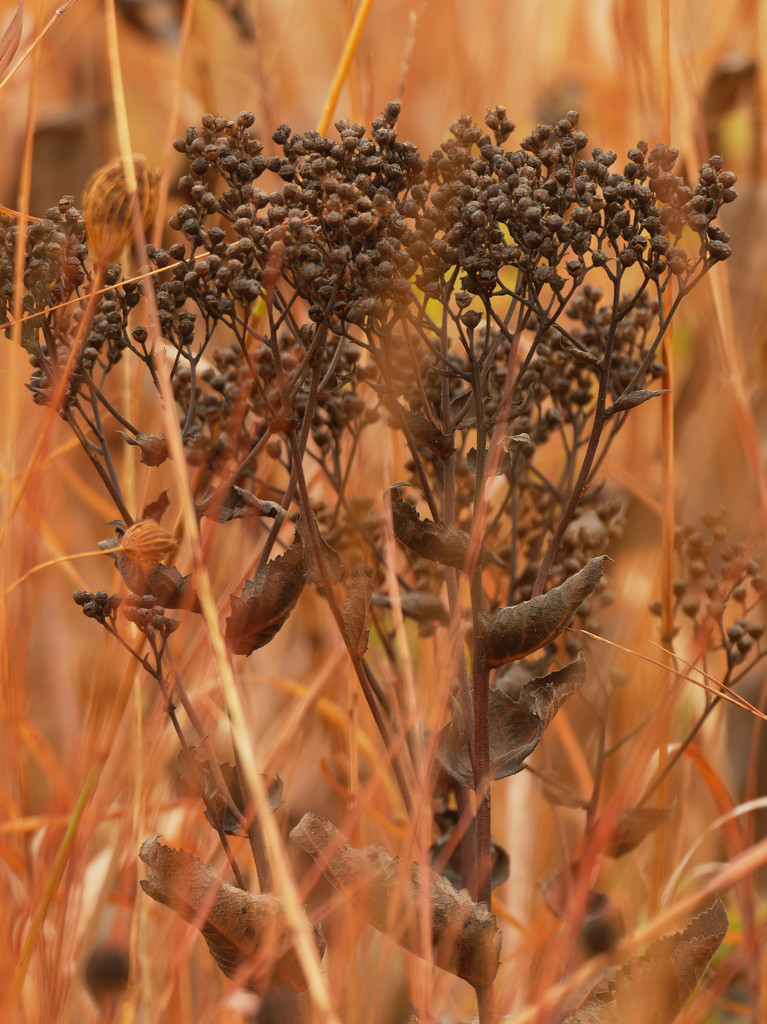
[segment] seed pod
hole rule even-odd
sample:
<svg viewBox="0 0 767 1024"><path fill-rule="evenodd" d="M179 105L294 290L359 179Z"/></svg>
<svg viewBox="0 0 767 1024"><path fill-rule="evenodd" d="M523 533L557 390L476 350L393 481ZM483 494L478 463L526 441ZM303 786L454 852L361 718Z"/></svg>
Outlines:
<svg viewBox="0 0 767 1024"><path fill-rule="evenodd" d="M118 544L118 557L127 558L130 562L146 571L152 570L167 559L172 559L176 552L178 545L177 540L152 519L144 519L136 522L125 531Z"/></svg>
<svg viewBox="0 0 767 1024"><path fill-rule="evenodd" d="M131 199L126 182L122 158L118 158L103 167L92 176L84 190L83 208L89 245L95 260L106 265L115 261L134 237ZM137 185L137 195L144 231L148 231L156 212L158 201L158 176L144 156L135 153L133 161Z"/></svg>

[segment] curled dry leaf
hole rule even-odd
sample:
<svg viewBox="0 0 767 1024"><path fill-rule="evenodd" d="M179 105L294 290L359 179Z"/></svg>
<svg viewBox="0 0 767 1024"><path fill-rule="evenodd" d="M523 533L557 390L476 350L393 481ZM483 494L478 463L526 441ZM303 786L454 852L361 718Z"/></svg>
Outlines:
<svg viewBox="0 0 767 1024"><path fill-rule="evenodd" d="M500 476L512 468L511 460L508 451L505 451L502 458L498 460L493 469L493 475ZM476 474L477 470L477 453L476 448L471 448L466 454L466 463L468 468L471 473ZM485 448L485 458L488 459L489 449ZM485 462L486 468L488 463Z"/></svg>
<svg viewBox="0 0 767 1024"><path fill-rule="evenodd" d="M170 501L168 491L164 490L157 498L147 504L142 510L140 519L152 519L159 523L170 505Z"/></svg>
<svg viewBox="0 0 767 1024"><path fill-rule="evenodd" d="M241 790L237 766L224 762L218 762L218 768L226 790L222 790L217 777L201 744L192 744L187 750L181 749L177 756L176 765L180 778L188 787L201 796L206 808L205 817L218 832L242 836L247 834L230 806L230 801L242 817L247 813ZM273 812L282 802L283 783L280 777L260 773L268 794L269 807Z"/></svg>
<svg viewBox="0 0 767 1024"><path fill-rule="evenodd" d="M407 408L397 401L391 389L373 382L369 382L370 386L377 392L383 405L393 418L398 426L404 426L412 436L416 443L428 449L441 458L448 458L455 450L453 439L442 431L433 420L427 418L422 415Z"/></svg>
<svg viewBox="0 0 767 1024"><path fill-rule="evenodd" d="M591 559L584 568L548 592L516 605L499 609L490 616L481 616L481 638L489 665L495 666L525 657L556 639L571 622L581 604L596 588L602 577L604 562L609 556L603 555Z"/></svg>
<svg viewBox="0 0 767 1024"><path fill-rule="evenodd" d="M317 586L323 586L324 578L322 568L319 562L308 524L303 515L299 515L296 521L296 530L303 544L303 556L306 580ZM321 535L316 519L311 512L320 547L322 562L331 584L338 582L343 574L343 563L340 556Z"/></svg>
<svg viewBox="0 0 767 1024"><path fill-rule="evenodd" d="M668 389L662 390L637 389L630 392L621 394L605 411L605 418L630 409L635 408L653 398L658 397L668 392Z"/></svg>
<svg viewBox="0 0 767 1024"><path fill-rule="evenodd" d="M430 560L462 570L466 562L469 546L469 538L454 526L449 526L442 522L435 523L428 519L421 519L415 507L402 499L393 491L391 495L391 502L394 534L399 541L417 554Z"/></svg>
<svg viewBox="0 0 767 1024"><path fill-rule="evenodd" d="M144 588L133 592L141 594L152 593L158 605L167 608L197 612L201 611L198 595L191 581L191 574L182 576L175 566L160 565L147 575Z"/></svg>
<svg viewBox="0 0 767 1024"><path fill-rule="evenodd" d="M614 912L615 908L607 893L588 887L586 894L585 905L579 900L574 898L589 881L582 877L583 862L579 859L568 863L562 869L538 882L541 893L550 910L558 917L564 920L573 920L573 907L577 905L579 915L582 915L582 923L591 923L603 920Z"/></svg>
<svg viewBox="0 0 767 1024"><path fill-rule="evenodd" d="M360 849L353 849L346 839L328 820L308 812L291 832L292 840L317 861L327 879L347 896L355 907L365 915L372 925L415 954L424 957L430 955L423 947L418 911L427 906L431 914L431 958L436 965L455 974L474 985L486 985L493 981L498 969L502 936L487 905L473 903L465 890L457 890L445 877L430 869L422 872L415 863L404 873L398 857L392 857L379 843Z"/></svg>
<svg viewBox="0 0 767 1024"><path fill-rule="evenodd" d="M282 555L268 562L256 575L254 579L246 582L240 597L231 596L232 614L226 619L226 639L233 653L248 655L267 644L283 626L296 604L305 584L303 550L300 538L296 538L292 546Z"/></svg>
<svg viewBox="0 0 767 1024"><path fill-rule="evenodd" d="M495 688L489 689L489 731L490 777L496 781L521 771L525 760L537 746L545 729L564 702L584 684L586 673L585 661L580 653L578 658L561 669L525 683L516 699ZM445 771L464 786L474 788L476 782L473 770L464 715L459 700L454 700L452 720L438 734L437 757Z"/></svg>
<svg viewBox="0 0 767 1024"><path fill-rule="evenodd" d="M135 437L124 431L118 431L129 445L139 447L141 453L140 462L146 465L155 467L160 465L169 458L169 451L167 441L164 435L158 435L150 433L138 433Z"/></svg>
<svg viewBox="0 0 767 1024"><path fill-rule="evenodd" d="M424 591L413 590L401 592L396 602L401 608L403 615L413 619L418 622L436 622L446 625L450 623L450 616L447 609L439 597ZM376 606L388 608L392 607L392 600L389 595L383 592L376 592L372 597L372 603Z"/></svg>
<svg viewBox="0 0 767 1024"><path fill-rule="evenodd" d="M368 615L373 589L373 583L362 568L359 566L355 569L344 605L344 620L347 633L357 654L361 657L367 652L369 631L367 627Z"/></svg>
<svg viewBox="0 0 767 1024"><path fill-rule="evenodd" d="M158 836L145 840L138 856L150 868L147 877L140 882L142 890L155 900L169 907L200 930L216 963L227 977L234 977L261 993L274 984L285 983L300 993L308 986L291 943L291 930L282 902L271 894L255 895L222 881L211 866L188 852L167 846ZM325 943L321 933L315 928L314 937L320 957L324 953Z"/></svg>
<svg viewBox="0 0 767 1024"><path fill-rule="evenodd" d="M608 856L618 858L635 849L648 834L665 824L672 818L673 807L663 808L635 807L626 809L619 814L608 846L605 851Z"/></svg>
<svg viewBox="0 0 767 1024"><path fill-rule="evenodd" d="M412 435L416 442L442 458L448 458L455 450L455 446L451 437L447 435L431 420L420 414L400 406L405 425Z"/></svg>
<svg viewBox="0 0 767 1024"><path fill-rule="evenodd" d="M564 1024L646 1024L650 1022L669 1024L677 1017L703 976L711 959L723 940L728 928L728 919L721 899L716 895L708 908L691 922L683 932L677 932L652 943L643 956L631 960L609 975L589 1002L567 1018Z"/></svg>

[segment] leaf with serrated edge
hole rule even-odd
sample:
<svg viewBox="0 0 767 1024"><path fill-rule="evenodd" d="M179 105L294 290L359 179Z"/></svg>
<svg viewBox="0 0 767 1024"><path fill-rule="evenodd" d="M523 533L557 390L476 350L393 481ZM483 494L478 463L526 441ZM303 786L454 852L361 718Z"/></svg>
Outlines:
<svg viewBox="0 0 767 1024"><path fill-rule="evenodd" d="M283 626L296 604L305 584L303 556L301 540L297 538L289 549L282 555L270 561L256 574L255 578L246 582L240 597L231 596L232 614L226 619L226 639L233 653L248 655L268 643Z"/></svg>
<svg viewBox="0 0 767 1024"><path fill-rule="evenodd" d="M643 956L631 960L612 973L600 988L599 997L588 1003L566 1019L565 1024L647 1024L651 1022L670 1024L677 1017L703 976L711 959L723 940L728 928L728 919L721 899L716 895L708 908L691 922L683 932L677 932L652 943Z"/></svg>
<svg viewBox="0 0 767 1024"><path fill-rule="evenodd" d="M260 992L266 991L273 983L284 982L299 992L308 987L292 944L292 931L280 898L270 894L255 895L222 881L211 866L188 852L169 847L159 836L145 840L138 856L150 868L147 877L140 882L142 890L155 900L169 907L200 930L215 961L224 974ZM321 957L326 946L321 934L315 928L314 937Z"/></svg>
<svg viewBox="0 0 767 1024"><path fill-rule="evenodd" d="M314 585L322 586L324 582L322 571L315 550L308 524L303 515L299 515L296 524L296 529L303 544L303 552L306 580ZM332 585L338 582L343 574L343 563L340 556L325 540L320 533L316 518L313 517L325 570Z"/></svg>
<svg viewBox="0 0 767 1024"><path fill-rule="evenodd" d="M584 684L586 672L585 663L581 655L562 669L526 683L516 699L495 688L490 688L488 695L489 749L491 779L496 781L521 771L527 758L538 744L546 727L564 702ZM460 702L454 699L452 720L438 734L437 757L445 771L464 786L474 788L475 782L464 718Z"/></svg>
<svg viewBox="0 0 767 1024"><path fill-rule="evenodd" d="M626 809L619 814L608 845L605 851L606 855L615 858L621 857L635 849L648 834L670 821L674 807L663 808L635 807Z"/></svg>
<svg viewBox="0 0 767 1024"><path fill-rule="evenodd" d="M480 636L489 665L495 666L526 657L557 638L569 625L582 602L593 593L602 577L604 562L609 556L603 555L591 559L584 568L548 592L516 605L499 609L490 616L482 615L480 622Z"/></svg>
<svg viewBox="0 0 767 1024"><path fill-rule="evenodd" d="M661 390L638 389L621 395L605 410L605 418L627 410L635 408L643 404L647 401L660 396L668 392L668 390Z"/></svg>
<svg viewBox="0 0 767 1024"><path fill-rule="evenodd" d="M438 596L426 592L413 590L414 591L403 591L393 602L388 594L381 592L373 594L372 603L377 606L389 608L395 603L399 605L404 616L411 618L419 622L437 622L447 625L450 621L450 615L442 601Z"/></svg>
<svg viewBox="0 0 767 1024"><path fill-rule="evenodd" d="M344 620L347 632L357 654L361 657L365 654L368 646L368 637L369 631L367 627L368 615L373 589L373 583L362 568L358 566L355 570L350 583L348 592L344 605Z"/></svg>
<svg viewBox="0 0 767 1024"><path fill-rule="evenodd" d="M454 526L449 526L442 522L434 522L428 519L421 519L415 507L399 497L396 493L392 493L391 502L394 534L401 543L417 554L430 560L459 569L463 569L466 561L469 545L469 538Z"/></svg>
<svg viewBox="0 0 767 1024"><path fill-rule="evenodd" d="M474 903L465 890L456 890L447 878L430 869L421 869L416 863L403 871L398 857L391 857L380 843L355 850L333 824L316 814L306 813L291 833L291 839L317 861L328 881L343 892L373 926L416 955L426 956L418 911L427 904L431 909L431 958L433 963L475 985L487 985L493 981L499 966L501 934L487 905Z"/></svg>

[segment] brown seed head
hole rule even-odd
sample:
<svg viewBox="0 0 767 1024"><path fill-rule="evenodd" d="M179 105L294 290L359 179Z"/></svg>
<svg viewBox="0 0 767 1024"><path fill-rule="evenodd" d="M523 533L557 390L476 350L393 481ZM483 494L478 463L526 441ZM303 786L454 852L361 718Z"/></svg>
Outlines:
<svg viewBox="0 0 767 1024"><path fill-rule="evenodd" d="M126 530L118 544L118 551L126 558L146 571L152 570L167 559L173 559L179 545L176 539L152 519L139 520Z"/></svg>
<svg viewBox="0 0 767 1024"><path fill-rule="evenodd" d="M103 167L92 176L84 190L83 208L89 245L95 260L100 263L108 264L117 260L134 235L132 223L132 205L126 182L122 158L118 158ZM137 195L144 231L148 230L156 213L158 201L158 176L144 156L135 153L133 160L137 184Z"/></svg>

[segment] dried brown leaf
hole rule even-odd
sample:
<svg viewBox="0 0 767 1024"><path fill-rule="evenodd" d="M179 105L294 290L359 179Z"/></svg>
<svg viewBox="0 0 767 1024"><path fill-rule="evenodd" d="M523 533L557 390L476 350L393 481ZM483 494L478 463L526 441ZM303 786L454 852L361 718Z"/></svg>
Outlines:
<svg viewBox="0 0 767 1024"><path fill-rule="evenodd" d="M500 458L494 466L494 470L493 475L500 476L512 468L511 458L508 451L505 451L502 458ZM476 474L477 470L477 453L476 448L471 448L466 454L466 461L468 469L471 473ZM486 459L490 449L485 449Z"/></svg>
<svg viewBox="0 0 767 1024"><path fill-rule="evenodd" d="M296 530L303 544L303 556L306 580L317 586L323 586L324 578L321 566L316 554L309 525L302 514L296 519ZM321 535L316 519L311 512L320 546L322 562L331 584L338 582L342 578L344 566L341 557L327 542Z"/></svg>
<svg viewBox="0 0 767 1024"><path fill-rule="evenodd" d="M164 490L156 499L146 505L142 510L140 519L151 519L159 523L170 504L168 491Z"/></svg>
<svg viewBox="0 0 767 1024"><path fill-rule="evenodd" d="M493 666L526 657L557 638L571 622L581 604L595 589L602 577L604 562L609 556L603 555L591 559L584 568L548 592L517 605L499 609L490 616L481 616L481 637L488 663Z"/></svg>
<svg viewBox="0 0 767 1024"><path fill-rule="evenodd" d="M201 609L197 593L191 582L191 574L182 576L175 566L160 565L147 575L144 589L140 589L133 592L141 594L151 593L161 607L199 612Z"/></svg>
<svg viewBox="0 0 767 1024"><path fill-rule="evenodd" d="M256 574L255 578L246 582L240 597L231 596L232 614L226 619L226 640L234 654L248 655L267 644L283 626L296 604L305 584L303 547L298 536L291 547L282 555L270 561Z"/></svg>
<svg viewBox="0 0 767 1024"><path fill-rule="evenodd" d="M573 895L577 893L584 880L579 877L583 867L580 859L566 864L561 870L539 881L538 886L545 901L552 912L562 920L572 920ZM585 907L579 907L579 913L583 914L583 923L591 923L606 919L614 912L614 905L607 894L589 887L586 897Z"/></svg>
<svg viewBox="0 0 767 1024"><path fill-rule="evenodd" d="M491 778L496 781L521 771L525 760L533 751L541 739L544 730L564 702L584 684L586 672L585 663L581 655L562 669L528 682L523 686L517 698L513 698L497 688L489 689L489 737ZM474 788L475 782L464 716L460 702L454 699L452 721L441 730L438 737L437 758L446 772L464 786Z"/></svg>
<svg viewBox="0 0 767 1024"><path fill-rule="evenodd" d="M669 1024L677 1017L703 976L711 959L723 940L728 928L728 920L722 901L716 895L710 906L685 929L652 943L643 956L631 960L610 975L598 996L566 1019L565 1024L646 1024L650 1022Z"/></svg>
<svg viewBox="0 0 767 1024"><path fill-rule="evenodd" d="M394 534L402 544L417 554L430 560L462 570L466 562L469 545L469 538L454 526L449 526L442 522L435 523L428 519L421 519L415 507L401 498L393 491L391 500Z"/></svg>
<svg viewBox="0 0 767 1024"><path fill-rule="evenodd" d="M367 627L369 610L373 588L373 583L362 568L358 566L355 570L350 583L348 592L344 605L344 620L347 632L358 655L362 657L367 650L369 631Z"/></svg>
<svg viewBox="0 0 767 1024"><path fill-rule="evenodd" d="M156 835L142 843L139 857L150 868L147 877L139 883L143 891L157 901L169 907L200 930L216 963L227 977L236 977L256 991L264 991L273 984L283 982L300 992L308 987L291 942L291 929L282 902L274 895L255 895L222 881L211 866L188 852L168 846ZM321 933L315 929L314 938L321 957L325 946Z"/></svg>
<svg viewBox="0 0 767 1024"><path fill-rule="evenodd" d="M630 409L636 408L652 398L658 397L668 392L668 389L655 391L646 389L637 389L628 393L624 393L617 398L610 406L605 409L605 418Z"/></svg>
<svg viewBox="0 0 767 1024"><path fill-rule="evenodd" d="M373 382L369 382L379 396L382 403L400 428L404 426L416 442L442 458L447 458L454 452L455 448L452 437L447 435L438 427L434 421L425 417L421 414L407 408L397 401L391 389Z"/></svg>
<svg viewBox="0 0 767 1024"><path fill-rule="evenodd" d="M452 438L444 433L433 421L400 405L400 409L406 426L416 441L418 443L442 458L447 458L456 450Z"/></svg>
<svg viewBox="0 0 767 1024"><path fill-rule="evenodd" d="M397 600L404 616L411 618L419 622L438 622L445 625L450 623L450 616L448 611L440 598L426 591L401 591ZM392 607L392 600L389 595L383 592L376 592L372 598L372 603L377 606L388 608Z"/></svg>
<svg viewBox="0 0 767 1024"><path fill-rule="evenodd" d="M610 842L605 851L608 856L618 858L635 849L647 835L665 824L672 818L673 807L663 808L637 807L626 809L619 814Z"/></svg>
<svg viewBox="0 0 767 1024"><path fill-rule="evenodd" d="M242 817L246 815L245 803L242 795L237 767L225 762L218 762L218 769L227 791L223 791L202 744L192 744L187 750L181 749L177 755L176 767L180 777L185 784L202 798L205 805L205 817L216 831L242 836L246 833L230 806L228 797ZM260 773L268 794L269 807L273 812L282 802L283 783L280 777Z"/></svg>
<svg viewBox="0 0 767 1024"><path fill-rule="evenodd" d="M415 863L403 874L399 858L390 856L380 843L356 850L328 820L308 812L291 832L291 838L317 861L327 879L347 896L355 907L365 915L372 925L415 954L425 957L418 912L425 904L431 908L431 956L436 965L476 985L487 985L494 979L499 966L501 934L487 905L473 903L465 890L457 890L445 877L430 869L422 872Z"/></svg>

